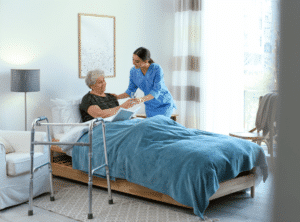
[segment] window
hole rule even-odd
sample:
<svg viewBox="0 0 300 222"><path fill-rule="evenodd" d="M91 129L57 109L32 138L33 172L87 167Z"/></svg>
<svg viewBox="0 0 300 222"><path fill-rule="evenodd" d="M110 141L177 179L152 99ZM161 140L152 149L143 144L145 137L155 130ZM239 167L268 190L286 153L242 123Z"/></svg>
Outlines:
<svg viewBox="0 0 300 222"><path fill-rule="evenodd" d="M251 0L244 6L244 85L244 126L247 131L255 127L255 120L258 107L259 97L273 91L277 91L277 52L279 40L279 0Z"/></svg>

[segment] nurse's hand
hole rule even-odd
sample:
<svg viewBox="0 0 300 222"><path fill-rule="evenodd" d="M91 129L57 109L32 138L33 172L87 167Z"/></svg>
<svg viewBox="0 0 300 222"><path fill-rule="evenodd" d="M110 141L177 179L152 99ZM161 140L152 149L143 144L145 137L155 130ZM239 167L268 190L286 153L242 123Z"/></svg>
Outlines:
<svg viewBox="0 0 300 222"><path fill-rule="evenodd" d="M136 98L134 99L130 99L131 103L134 103L132 104L137 105L143 102L144 101L140 98Z"/></svg>
<svg viewBox="0 0 300 222"><path fill-rule="evenodd" d="M134 104L131 100L127 100L127 101L120 105L120 107L127 109L132 107L137 104Z"/></svg>

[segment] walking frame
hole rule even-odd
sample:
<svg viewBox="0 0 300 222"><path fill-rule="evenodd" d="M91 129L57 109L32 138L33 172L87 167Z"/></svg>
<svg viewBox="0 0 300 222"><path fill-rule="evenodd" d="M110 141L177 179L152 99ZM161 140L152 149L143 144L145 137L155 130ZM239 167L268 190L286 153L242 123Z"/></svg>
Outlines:
<svg viewBox="0 0 300 222"><path fill-rule="evenodd" d="M34 145L48 145L50 154L50 149L51 145L65 145L88 146L89 150L88 156L89 160L88 177L89 178L88 185L89 209L88 215L88 219L93 219L92 206L92 195L93 175L95 171L104 167L105 167L106 171L106 175L108 190L108 194L109 198L108 203L113 205L113 201L111 191L109 171L107 153L106 145L105 126L103 118L98 118L94 119L90 122L86 123L49 123L47 117L41 116L33 121L32 125L31 134L31 141L30 156L31 160L30 175L29 198L29 205L28 216L33 215L33 177L35 172L40 168L48 164L50 180L50 201L55 201L54 195L52 175L52 169L51 160L49 155L49 162L45 163L40 166L33 168L34 164ZM88 130L89 139L89 143L73 142L75 143L67 142L51 142L50 134L49 130L49 126L89 126L89 132ZM97 122L101 122L102 124L103 140L105 160L105 164L92 169L92 145L93 129ZM35 126L47 126L47 134L48 142L42 141L35 141ZM42 123L45 119L47 123Z"/></svg>

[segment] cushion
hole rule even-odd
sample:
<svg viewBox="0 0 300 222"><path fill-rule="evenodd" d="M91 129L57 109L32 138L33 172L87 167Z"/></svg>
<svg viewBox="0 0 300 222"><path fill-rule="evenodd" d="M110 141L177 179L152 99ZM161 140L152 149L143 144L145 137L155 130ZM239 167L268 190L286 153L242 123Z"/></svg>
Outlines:
<svg viewBox="0 0 300 222"><path fill-rule="evenodd" d="M51 104L51 108L53 121L55 123L77 123L81 122L81 116L79 108L80 103L82 98L78 99L79 98L73 99L65 99L67 100L61 99L59 99L55 98L57 99L52 99L50 100ZM68 132L72 127L73 126L55 126L57 127L53 127L53 135L55 139L59 134Z"/></svg>
<svg viewBox="0 0 300 222"><path fill-rule="evenodd" d="M62 124L63 123L80 123L81 121L81 116L79 107L80 105L81 100L77 99L79 100L69 100L67 106L64 106L61 111L61 116L60 116ZM64 133L68 132L68 131L74 127L71 126L64 126Z"/></svg>
<svg viewBox="0 0 300 222"><path fill-rule="evenodd" d="M60 123L60 108L57 103L56 98L55 100L51 99L50 101L51 107L52 119L53 123ZM53 126L52 128L53 132L53 136L56 137L58 133L59 134L62 134L63 132L63 127L61 126Z"/></svg>
<svg viewBox="0 0 300 222"><path fill-rule="evenodd" d="M6 155L6 161L7 175L10 176L16 176L22 174L31 172L30 171L30 153L10 153ZM39 166L47 162L46 155L42 154L44 153L35 152L34 155L34 167Z"/></svg>
<svg viewBox="0 0 300 222"><path fill-rule="evenodd" d="M0 137L0 143L4 145L4 147L6 150L6 154L11 153L16 151L14 149L9 142L2 137Z"/></svg>

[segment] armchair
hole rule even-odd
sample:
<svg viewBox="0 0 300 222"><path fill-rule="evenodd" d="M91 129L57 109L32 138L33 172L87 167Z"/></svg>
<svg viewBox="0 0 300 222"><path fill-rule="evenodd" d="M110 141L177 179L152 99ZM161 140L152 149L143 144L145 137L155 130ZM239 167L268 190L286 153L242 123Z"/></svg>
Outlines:
<svg viewBox="0 0 300 222"><path fill-rule="evenodd" d="M13 146L14 152L6 154L4 145L0 143L0 210L5 208L25 202L29 200L30 163L30 149L31 131L14 131L0 130L0 136ZM37 170L34 175L34 184L33 193L34 197L46 192L50 191L49 173L48 166L46 165ZM47 146L43 146L35 146L34 163L34 167L39 166L49 161L49 150ZM46 132L36 132L36 139L41 140L46 140Z"/></svg>

